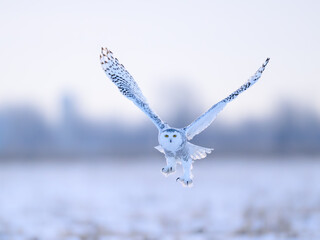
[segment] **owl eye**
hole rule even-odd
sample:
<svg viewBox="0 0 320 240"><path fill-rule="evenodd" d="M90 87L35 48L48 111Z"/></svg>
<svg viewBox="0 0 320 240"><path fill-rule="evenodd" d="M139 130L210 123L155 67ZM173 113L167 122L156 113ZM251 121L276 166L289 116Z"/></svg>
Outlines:
<svg viewBox="0 0 320 240"><path fill-rule="evenodd" d="M165 137L168 138L169 137L166 133Z"/></svg>
<svg viewBox="0 0 320 240"><path fill-rule="evenodd" d="M173 135L174 138L178 136L177 135Z"/></svg>

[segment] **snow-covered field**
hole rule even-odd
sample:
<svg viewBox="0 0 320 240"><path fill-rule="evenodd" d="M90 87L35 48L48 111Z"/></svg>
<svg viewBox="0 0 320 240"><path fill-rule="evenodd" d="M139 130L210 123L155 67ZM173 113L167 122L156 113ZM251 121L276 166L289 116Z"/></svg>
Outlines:
<svg viewBox="0 0 320 240"><path fill-rule="evenodd" d="M260 240L287 239L320 239L320 162L313 159L219 159L213 156L195 163L194 170L195 179L193 188L184 188L175 181L180 172L166 178L159 172L165 162L163 158L121 161L116 159L105 162L93 160L48 162L44 163L34 162L0 163L0 240L23 240L27 239L50 240L68 240L145 239L163 240L176 239L186 240L193 239L230 239L239 240L256 239Z"/></svg>

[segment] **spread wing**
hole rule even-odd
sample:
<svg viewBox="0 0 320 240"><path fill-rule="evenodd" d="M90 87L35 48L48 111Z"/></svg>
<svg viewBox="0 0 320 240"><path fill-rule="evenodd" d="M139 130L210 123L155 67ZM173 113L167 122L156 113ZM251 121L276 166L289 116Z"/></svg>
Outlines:
<svg viewBox="0 0 320 240"><path fill-rule="evenodd" d="M139 87L133 78L125 68L122 64L119 63L118 59L113 57L113 53L106 48L102 48L100 58L101 65L106 74L111 80L118 88L123 95L125 96L141 109L151 120L156 126L160 130L166 127L166 125L151 109L148 104Z"/></svg>
<svg viewBox="0 0 320 240"><path fill-rule="evenodd" d="M190 140L196 135L200 133L208 127L215 119L217 115L227 104L228 103L235 99L238 95L246 90L250 87L257 82L257 81L261 76L265 68L269 61L269 57L263 64L256 72L247 82L234 92L224 99L211 107L209 110L198 118L188 126L184 128L186 135L188 140Z"/></svg>

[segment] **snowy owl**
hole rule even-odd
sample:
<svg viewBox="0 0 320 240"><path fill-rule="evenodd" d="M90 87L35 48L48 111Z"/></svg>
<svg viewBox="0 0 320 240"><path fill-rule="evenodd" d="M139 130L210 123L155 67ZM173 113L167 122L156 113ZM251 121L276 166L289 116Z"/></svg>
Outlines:
<svg viewBox="0 0 320 240"><path fill-rule="evenodd" d="M119 63L118 59L113 57L113 53L109 50L105 48L102 48L100 58L101 65L106 74L118 88L122 94L132 101L136 105L148 116L158 129L159 132L158 137L159 145L154 147L166 156L166 166L162 168L161 172L165 175L167 175L175 172L177 163L181 164L183 168L183 175L177 178L176 180L181 182L185 186L191 186L193 182L193 177L191 172L193 161L199 159L205 158L213 149L195 145L189 142L194 136L200 133L208 127L213 122L217 115L227 104L233 100L240 94L257 82L269 61L269 57L250 79L238 89L227 97L214 105L206 112L189 125L183 128L174 128L163 122L155 112L151 109L136 82L123 65Z"/></svg>

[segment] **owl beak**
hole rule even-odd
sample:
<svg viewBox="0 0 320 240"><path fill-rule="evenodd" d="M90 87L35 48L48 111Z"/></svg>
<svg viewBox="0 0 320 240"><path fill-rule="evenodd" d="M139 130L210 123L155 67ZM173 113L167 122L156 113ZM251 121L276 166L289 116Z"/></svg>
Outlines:
<svg viewBox="0 0 320 240"><path fill-rule="evenodd" d="M170 143L172 143L172 139L170 139Z"/></svg>

